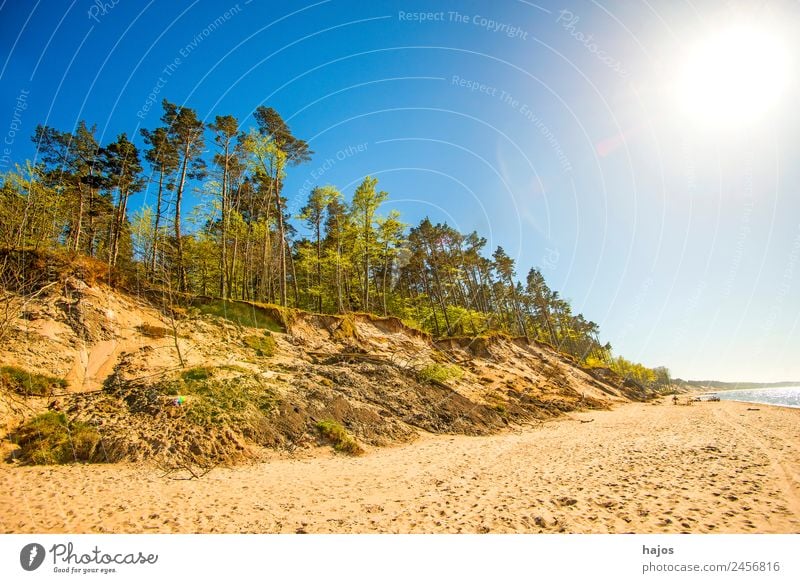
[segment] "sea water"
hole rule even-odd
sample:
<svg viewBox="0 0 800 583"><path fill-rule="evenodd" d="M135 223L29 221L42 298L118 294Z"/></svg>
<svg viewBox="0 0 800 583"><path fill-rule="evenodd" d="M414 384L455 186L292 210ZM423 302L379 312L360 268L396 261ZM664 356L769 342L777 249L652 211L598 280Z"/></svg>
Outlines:
<svg viewBox="0 0 800 583"><path fill-rule="evenodd" d="M716 394L721 400L728 400L767 404L797 408L800 408L800 386L792 386L788 387L776 387L718 391Z"/></svg>

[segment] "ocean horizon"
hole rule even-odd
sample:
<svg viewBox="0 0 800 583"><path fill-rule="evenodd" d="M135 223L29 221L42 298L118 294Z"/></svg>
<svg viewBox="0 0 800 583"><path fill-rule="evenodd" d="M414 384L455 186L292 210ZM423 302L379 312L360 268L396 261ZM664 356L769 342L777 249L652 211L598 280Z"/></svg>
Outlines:
<svg viewBox="0 0 800 583"><path fill-rule="evenodd" d="M774 405L795 408L800 408L800 385L796 386L780 387L768 387L747 389L721 390L715 393L722 400L727 400L756 403Z"/></svg>

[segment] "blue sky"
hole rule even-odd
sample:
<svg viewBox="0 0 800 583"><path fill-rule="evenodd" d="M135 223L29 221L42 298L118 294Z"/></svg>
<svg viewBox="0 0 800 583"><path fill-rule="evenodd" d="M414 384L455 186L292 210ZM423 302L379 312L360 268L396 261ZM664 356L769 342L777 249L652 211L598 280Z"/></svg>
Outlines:
<svg viewBox="0 0 800 583"><path fill-rule="evenodd" d="M800 380L800 217L797 79L789 77L779 101L754 123L745 112L713 127L681 110L670 89L693 44L736 21L767 29L799 55L792 32L800 21L800 4L786 1L753 8L749 2L647 3L617 2L358 2L346 0L287 2L91 2L87 0L20 2L0 3L0 129L8 161L34 157L30 135L38 122L69 130L80 118L96 124L103 143L124 132L139 139L139 128L158 125L161 97L193 107L209 122L217 114L234 114L247 126L259 104L276 108L316 153L311 162L292 171L285 187L290 206L298 209L307 186L332 182L349 195L366 174L374 175L409 224L427 215L466 231L476 229L517 258L520 277L532 266L541 267L550 284L600 327L617 352L650 365L668 365L677 377L729 380ZM131 205L152 201L144 192Z"/></svg>

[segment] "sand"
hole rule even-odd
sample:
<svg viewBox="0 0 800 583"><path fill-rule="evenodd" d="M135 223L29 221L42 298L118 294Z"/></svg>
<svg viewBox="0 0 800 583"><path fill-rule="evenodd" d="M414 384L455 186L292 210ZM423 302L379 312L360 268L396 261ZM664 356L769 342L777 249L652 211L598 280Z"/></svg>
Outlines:
<svg viewBox="0 0 800 583"><path fill-rule="evenodd" d="M619 405L615 410L578 413L547 423L487 437L427 436L405 446L371 449L364 457L348 458L322 450L235 468L218 468L198 480L176 480L146 466L118 465L42 467L0 466L0 531L7 533L142 533L510 533L562 532L571 533L800 533L800 410L731 402L699 403L689 406L665 403Z"/></svg>

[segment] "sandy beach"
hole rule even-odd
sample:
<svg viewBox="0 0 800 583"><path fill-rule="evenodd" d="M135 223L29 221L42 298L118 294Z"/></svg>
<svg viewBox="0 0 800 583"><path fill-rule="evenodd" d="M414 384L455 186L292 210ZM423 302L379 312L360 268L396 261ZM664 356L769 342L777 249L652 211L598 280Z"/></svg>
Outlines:
<svg viewBox="0 0 800 583"><path fill-rule="evenodd" d="M615 410L574 413L557 420L488 437L425 436L410 445L373 449L359 459L335 455L326 450L234 468L217 468L199 480L172 480L153 467L125 465L78 465L54 467L0 466L0 531L7 533L472 533L681 533L800 533L800 410L733 402L675 405L664 403L619 405Z"/></svg>

